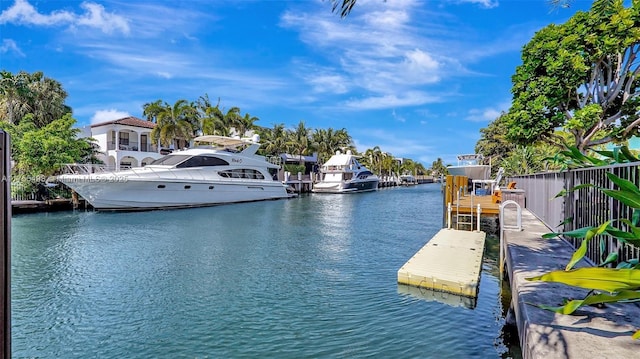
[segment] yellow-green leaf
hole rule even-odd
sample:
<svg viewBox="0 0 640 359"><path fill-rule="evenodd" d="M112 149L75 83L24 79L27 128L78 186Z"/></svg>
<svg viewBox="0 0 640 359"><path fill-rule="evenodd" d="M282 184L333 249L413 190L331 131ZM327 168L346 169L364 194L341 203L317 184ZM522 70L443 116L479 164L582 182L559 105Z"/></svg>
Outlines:
<svg viewBox="0 0 640 359"><path fill-rule="evenodd" d="M616 269L593 267L587 267L565 271L555 271L547 273L543 275L526 279L533 281L541 281L562 283L568 285L593 290L597 290L606 291L612 293L624 290L637 290L640 286L640 270L634 269Z"/></svg>

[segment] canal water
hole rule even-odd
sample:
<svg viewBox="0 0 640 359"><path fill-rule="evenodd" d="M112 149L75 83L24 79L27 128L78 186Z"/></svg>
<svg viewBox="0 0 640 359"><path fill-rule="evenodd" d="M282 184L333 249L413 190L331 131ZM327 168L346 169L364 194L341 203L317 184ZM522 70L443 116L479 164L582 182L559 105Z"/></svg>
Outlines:
<svg viewBox="0 0 640 359"><path fill-rule="evenodd" d="M504 312L495 262L496 250L486 252L477 302L397 285L397 270L441 228L442 212L440 185L430 184L349 195L314 194L288 200L247 203L195 209L125 213L83 211L16 215L12 220L12 357L65 358L364 358L507 358L512 356L504 330Z"/></svg>

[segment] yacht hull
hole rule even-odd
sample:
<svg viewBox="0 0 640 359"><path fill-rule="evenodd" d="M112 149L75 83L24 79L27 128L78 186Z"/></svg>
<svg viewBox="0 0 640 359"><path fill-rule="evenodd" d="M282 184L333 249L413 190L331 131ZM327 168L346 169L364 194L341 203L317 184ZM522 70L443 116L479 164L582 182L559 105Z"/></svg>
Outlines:
<svg viewBox="0 0 640 359"><path fill-rule="evenodd" d="M125 178L121 179L100 177L85 175L65 175L57 177L59 181L70 187L91 204L96 210L144 210L211 206L221 204L290 198L285 188L281 183L273 181L263 181L257 180L252 183L246 180L240 181L199 181L195 180L171 181L165 181L158 179Z"/></svg>
<svg viewBox="0 0 640 359"><path fill-rule="evenodd" d="M378 189L379 180L375 180L365 181L341 182L321 182L314 185L312 192L317 193L350 193L361 192L374 191Z"/></svg>

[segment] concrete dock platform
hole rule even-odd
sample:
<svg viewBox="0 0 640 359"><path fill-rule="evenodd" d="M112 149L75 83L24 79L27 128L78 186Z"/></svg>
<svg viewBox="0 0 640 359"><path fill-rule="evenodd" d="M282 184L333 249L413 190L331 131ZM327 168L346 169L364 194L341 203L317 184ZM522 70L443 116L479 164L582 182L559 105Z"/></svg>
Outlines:
<svg viewBox="0 0 640 359"><path fill-rule="evenodd" d="M572 315L563 315L541 309L531 303L555 306L561 305L564 298L581 299L587 294L586 290L555 283L531 282L526 279L554 270L562 270L569 261L574 250L570 244L561 239L543 239L542 235L552 231L527 210L523 208L522 215L523 231L505 230L503 236L506 248L505 269L510 281L512 296L512 307L517 324L523 358L527 359L582 358L640 358L640 340L632 340L631 335L640 328L640 306L636 303L623 303L607 304L604 308L582 307ZM516 210L508 207L505 211L504 223L516 224ZM590 266L585 261L577 266Z"/></svg>
<svg viewBox="0 0 640 359"><path fill-rule="evenodd" d="M448 229L442 229L421 249L398 270L398 283L412 286L425 288L470 297L477 297L486 233Z"/></svg>

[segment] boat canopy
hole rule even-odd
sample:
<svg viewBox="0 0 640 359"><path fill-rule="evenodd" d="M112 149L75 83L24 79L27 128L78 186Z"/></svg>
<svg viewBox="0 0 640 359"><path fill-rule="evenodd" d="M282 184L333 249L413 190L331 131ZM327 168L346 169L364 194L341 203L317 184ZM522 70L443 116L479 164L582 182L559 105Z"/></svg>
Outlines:
<svg viewBox="0 0 640 359"><path fill-rule="evenodd" d="M230 137L214 135L205 135L203 136L199 136L193 139L196 142L202 142L211 143L220 146L233 148L238 147L242 145L249 144L254 144L258 143L259 139L257 135L251 138L246 138Z"/></svg>

